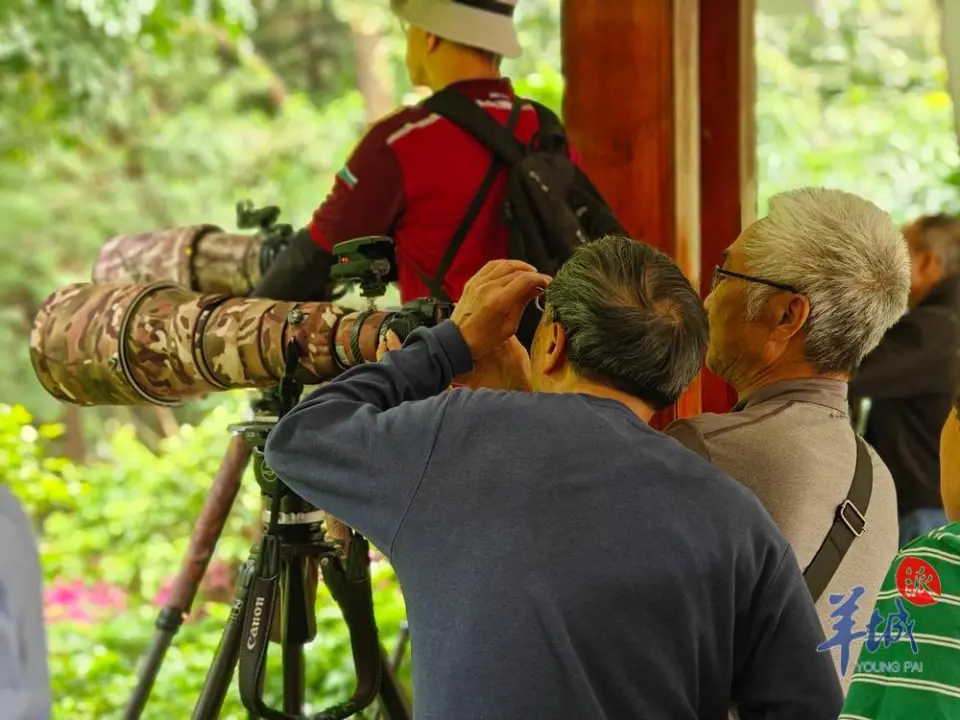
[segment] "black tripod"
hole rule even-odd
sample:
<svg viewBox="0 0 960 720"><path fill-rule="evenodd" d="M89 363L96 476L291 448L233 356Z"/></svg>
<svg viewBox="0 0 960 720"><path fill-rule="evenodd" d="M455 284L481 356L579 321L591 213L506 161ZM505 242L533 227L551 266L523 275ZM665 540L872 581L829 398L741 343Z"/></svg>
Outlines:
<svg viewBox="0 0 960 720"><path fill-rule="evenodd" d="M341 610L349 631L357 679L356 689L349 700L311 716L311 720L341 720L362 711L379 696L380 716L388 720L410 720L409 704L378 638L369 573L369 547L365 537L352 533L345 558L341 547L324 537L323 513L289 491L263 461L263 447L276 419L293 407L303 389L293 378L297 349L295 345L288 347L287 372L276 394L268 394L255 410L274 416L230 427L235 436L191 540L191 546L168 605L159 614L155 639L123 719L136 720L141 714L165 654L189 609L239 486L239 479L251 454L254 460L254 473L263 494L265 533L241 568L231 612L192 716L193 720L217 720L238 664L241 698L252 720L302 720L304 700L304 646L316 637L315 605L318 571ZM263 700L264 672L268 643L272 640L280 643L283 669L283 711L268 707ZM403 632L398 658L407 639Z"/></svg>

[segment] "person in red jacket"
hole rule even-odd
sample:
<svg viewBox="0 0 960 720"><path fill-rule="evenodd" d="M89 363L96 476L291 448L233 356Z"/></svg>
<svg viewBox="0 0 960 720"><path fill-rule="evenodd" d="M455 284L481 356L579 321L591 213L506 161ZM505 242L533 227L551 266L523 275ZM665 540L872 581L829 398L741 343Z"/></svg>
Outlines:
<svg viewBox="0 0 960 720"><path fill-rule="evenodd" d="M396 257L396 274L402 302L443 293L457 302L468 279L490 260L509 257L509 234L503 213L508 169L502 166L439 287L431 286L447 248L475 198L494 160L490 151L466 131L420 104L399 109L370 127L335 178L331 193L314 213L309 225L294 236L290 245L275 261L252 295L290 301L330 300L332 289L328 278L334 244L359 237L381 235L393 238ZM392 0L392 8L404 29L407 41L406 63L411 83L438 91L449 87L471 98L506 127L516 96L511 81L500 74L500 60L522 54L513 20L517 0ZM531 142L540 124L534 105L522 102L513 123L513 135L524 144Z"/></svg>

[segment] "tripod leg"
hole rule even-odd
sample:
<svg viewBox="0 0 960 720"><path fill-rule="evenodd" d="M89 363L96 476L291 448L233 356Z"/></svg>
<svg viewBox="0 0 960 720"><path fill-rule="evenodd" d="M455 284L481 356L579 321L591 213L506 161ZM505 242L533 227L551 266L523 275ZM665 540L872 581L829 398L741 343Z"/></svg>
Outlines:
<svg viewBox="0 0 960 720"><path fill-rule="evenodd" d="M380 698L380 707L374 720L401 720L410 716L410 710L399 681L398 673L409 639L409 629L406 619L401 625L399 638L392 658L387 665L385 652L382 651L383 671L384 675L381 681Z"/></svg>
<svg viewBox="0 0 960 720"><path fill-rule="evenodd" d="M138 720L146 704L168 648L190 610L196 594L239 489L243 473L250 457L250 452L242 437L234 436L231 440L191 537L189 547L173 587L168 604L160 611L156 624L157 632L145 659L136 685L123 714L123 720Z"/></svg>
<svg viewBox="0 0 960 720"><path fill-rule="evenodd" d="M281 639L283 670L283 706L285 712L299 716L303 711L305 696L305 675L304 646L316 637L316 627L314 601L316 590L316 578L311 583L311 574L316 572L317 559L297 553L285 561L282 583L282 620Z"/></svg>
<svg viewBox="0 0 960 720"><path fill-rule="evenodd" d="M257 553L256 547L241 569L230 616L226 624L192 716L192 720L217 720L237 666L243 629L244 614L252 581L256 573Z"/></svg>
<svg viewBox="0 0 960 720"><path fill-rule="evenodd" d="M382 675L379 694L380 706L377 717L382 717L386 720L410 720L412 716L410 705L396 672L392 666L382 645L380 650L382 670Z"/></svg>
<svg viewBox="0 0 960 720"><path fill-rule="evenodd" d="M407 621L405 619L400 626L400 637L398 640L393 657L391 661L391 666L394 671L398 673L409 639L409 629Z"/></svg>

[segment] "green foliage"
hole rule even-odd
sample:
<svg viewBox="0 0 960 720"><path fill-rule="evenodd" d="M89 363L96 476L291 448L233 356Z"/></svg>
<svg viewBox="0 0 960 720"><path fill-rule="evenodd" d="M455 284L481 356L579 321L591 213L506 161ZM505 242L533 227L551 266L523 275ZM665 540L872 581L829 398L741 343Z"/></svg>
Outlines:
<svg viewBox="0 0 960 720"><path fill-rule="evenodd" d="M563 78L555 66L543 62L536 65L536 71L530 74L518 77L514 84L516 92L539 102L546 106L562 117Z"/></svg>
<svg viewBox="0 0 960 720"><path fill-rule="evenodd" d="M946 89L946 67L939 45L939 17L933 0L820 0L820 16L780 18L759 16L757 22L759 209L762 214L772 193L803 185L822 185L851 191L871 199L901 221L925 212L960 209L960 196L945 179L960 166L951 102Z"/></svg>
<svg viewBox="0 0 960 720"><path fill-rule="evenodd" d="M254 19L249 0L222 0L218 2L201 2L197 0L149 0L142 2L127 0L87 0L80 2L65 0L9 0L0 6L0 97L12 103L0 117L9 122L12 109L24 113L21 123L0 126L0 137L10 142L37 122L65 121L69 124L79 116L87 119L97 113L113 94L123 89L129 78L126 74L126 63L138 50L145 49L160 58L171 50L171 38L183 20L188 18L213 23L235 32L253 23ZM4 133L3 129L15 129L18 135Z"/></svg>
<svg viewBox="0 0 960 720"><path fill-rule="evenodd" d="M102 460L79 471L65 461L43 460L46 444L57 428L34 427L24 408L0 406L0 473L34 516L46 515L41 548L46 583L51 675L57 720L108 720L118 717L133 687L138 661L147 650L165 584L178 571L192 528L228 440L227 424L241 420L242 394L236 394L195 427L186 426L166 442L160 454L153 455L122 426L112 432ZM189 717L228 614L233 571L248 554L260 509L260 494L249 469L191 617L178 635L164 663L144 718ZM354 677L348 636L338 608L321 585L317 606L317 639L306 648L308 697L315 709L349 698ZM378 624L388 649L394 645L404 614L402 597L390 567L380 560L373 565ZM279 646L270 645L267 693L272 704L280 704ZM221 718L246 718L234 685ZM409 667L402 675L409 684Z"/></svg>
<svg viewBox="0 0 960 720"><path fill-rule="evenodd" d="M20 499L29 515L40 522L55 510L75 507L77 499L83 495L87 485L81 481L78 470L62 459L44 456L44 445L61 434L62 428L54 424L33 425L31 416L21 405L13 406L0 404L0 471L4 482Z"/></svg>

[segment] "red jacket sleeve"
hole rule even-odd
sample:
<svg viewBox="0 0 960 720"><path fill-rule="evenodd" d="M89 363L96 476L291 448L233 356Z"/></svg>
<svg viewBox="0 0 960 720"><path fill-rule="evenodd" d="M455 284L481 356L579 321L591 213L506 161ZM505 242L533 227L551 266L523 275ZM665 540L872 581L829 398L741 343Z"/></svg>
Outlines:
<svg viewBox="0 0 960 720"><path fill-rule="evenodd" d="M314 213L309 226L311 237L323 249L330 253L335 244L358 237L373 235L389 235L402 210L404 201L403 174L396 156L388 142L390 126L382 122L372 127L362 139L334 180L333 188L323 203Z"/></svg>

